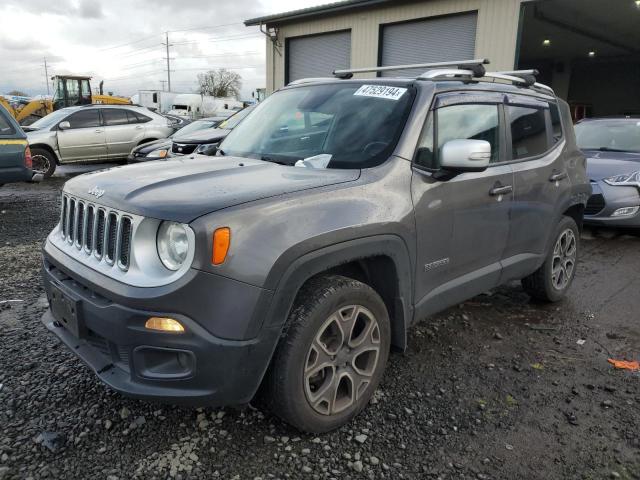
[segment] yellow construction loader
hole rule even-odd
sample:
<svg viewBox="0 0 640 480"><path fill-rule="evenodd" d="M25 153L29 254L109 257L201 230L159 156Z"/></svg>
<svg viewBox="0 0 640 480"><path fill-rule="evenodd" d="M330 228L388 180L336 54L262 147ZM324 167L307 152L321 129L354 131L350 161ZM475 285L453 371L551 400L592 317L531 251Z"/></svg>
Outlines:
<svg viewBox="0 0 640 480"><path fill-rule="evenodd" d="M0 104L6 108L16 119L20 124L27 125L40 118L56 110L71 106L87 104L131 104L130 99L103 94L103 82L100 82L100 94L92 94L90 81L92 77L82 76L68 76L59 75L52 77L55 87L53 99L30 100L19 104L15 109L4 97L0 96Z"/></svg>

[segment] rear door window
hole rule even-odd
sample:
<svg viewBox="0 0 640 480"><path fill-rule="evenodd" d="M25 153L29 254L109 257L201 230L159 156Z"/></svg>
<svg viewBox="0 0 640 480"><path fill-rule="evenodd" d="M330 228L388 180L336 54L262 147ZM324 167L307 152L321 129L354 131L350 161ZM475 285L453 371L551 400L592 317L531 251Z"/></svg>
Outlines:
<svg viewBox="0 0 640 480"><path fill-rule="evenodd" d="M103 109L102 113L104 120L106 126L111 126L124 125L129 123L129 121L126 110L118 109Z"/></svg>
<svg viewBox="0 0 640 480"><path fill-rule="evenodd" d="M13 126L5 116L3 112L1 110L0 113L0 135L5 135L16 134L15 130Z"/></svg>
<svg viewBox="0 0 640 480"><path fill-rule="evenodd" d="M549 148L549 140L547 130L545 109L532 107L512 106L507 106L507 117L509 122L511 134L512 148L512 159L517 160L544 154Z"/></svg>
<svg viewBox="0 0 640 480"><path fill-rule="evenodd" d="M70 124L72 129L97 127L100 126L100 118L99 113L97 109L91 109L89 110L82 110L73 114L66 119Z"/></svg>

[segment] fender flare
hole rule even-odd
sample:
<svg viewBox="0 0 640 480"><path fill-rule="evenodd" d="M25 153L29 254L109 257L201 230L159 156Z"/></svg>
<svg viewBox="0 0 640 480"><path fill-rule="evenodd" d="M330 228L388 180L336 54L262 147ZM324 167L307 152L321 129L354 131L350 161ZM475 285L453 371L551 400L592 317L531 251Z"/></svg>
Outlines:
<svg viewBox="0 0 640 480"><path fill-rule="evenodd" d="M318 249L301 256L291 263L282 275L275 290L273 299L263 324L263 329L280 328L284 326L299 290L308 279L329 269L351 262L368 258L384 256L391 259L395 267L397 278L393 280L397 286L393 300L393 310L390 315L392 334L392 345L403 350L407 344L406 333L413 320L413 293L412 270L409 252L403 239L396 235L378 235L350 240Z"/></svg>

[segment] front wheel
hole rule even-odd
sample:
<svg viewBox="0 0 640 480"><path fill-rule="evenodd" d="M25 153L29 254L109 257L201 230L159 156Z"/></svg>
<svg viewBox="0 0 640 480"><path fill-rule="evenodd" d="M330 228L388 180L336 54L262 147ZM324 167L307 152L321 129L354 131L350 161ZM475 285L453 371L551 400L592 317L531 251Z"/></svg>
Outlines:
<svg viewBox="0 0 640 480"><path fill-rule="evenodd" d="M262 395L270 409L277 415L301 431L319 433L331 431L347 423L366 407L382 377L389 353L390 343L390 329L389 318L384 302L374 290L362 282L340 276L326 276L310 280L301 290L286 326L286 334L277 349L271 366L263 385Z"/></svg>
<svg viewBox="0 0 640 480"><path fill-rule="evenodd" d="M574 219L569 217L563 217L556 228L553 242L543 265L535 272L522 280L523 289L534 299L547 302L557 302L564 298L575 277L579 248L580 235L578 227Z"/></svg>

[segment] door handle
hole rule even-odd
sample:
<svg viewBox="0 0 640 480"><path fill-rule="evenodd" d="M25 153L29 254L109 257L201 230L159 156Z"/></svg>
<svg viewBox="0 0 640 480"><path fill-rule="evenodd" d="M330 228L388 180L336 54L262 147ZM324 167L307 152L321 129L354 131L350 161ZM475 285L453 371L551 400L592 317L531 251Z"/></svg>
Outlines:
<svg viewBox="0 0 640 480"><path fill-rule="evenodd" d="M140 126L136 126L135 128L138 130L142 129L144 127Z"/></svg>
<svg viewBox="0 0 640 480"><path fill-rule="evenodd" d="M549 179L549 181L553 183L558 182L567 178L568 178L568 173L566 172L563 172L559 173L554 173Z"/></svg>
<svg viewBox="0 0 640 480"><path fill-rule="evenodd" d="M99 129L97 129L93 131L95 132L93 133L103 133L103 130Z"/></svg>
<svg viewBox="0 0 640 480"><path fill-rule="evenodd" d="M492 196L498 196L508 194L512 192L513 192L513 188L510 184L506 186L498 186L493 188L489 193Z"/></svg>

